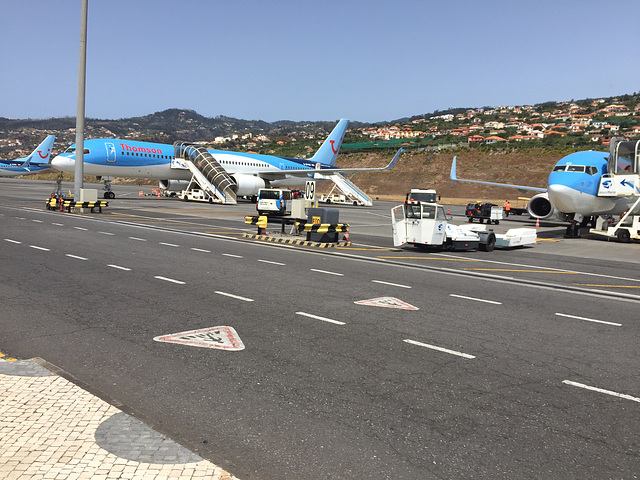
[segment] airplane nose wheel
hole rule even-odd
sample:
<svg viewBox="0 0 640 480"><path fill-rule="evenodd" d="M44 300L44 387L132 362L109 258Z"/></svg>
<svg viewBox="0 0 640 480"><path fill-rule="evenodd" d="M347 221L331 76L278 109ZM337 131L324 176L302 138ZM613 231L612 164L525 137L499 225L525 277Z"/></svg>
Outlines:
<svg viewBox="0 0 640 480"><path fill-rule="evenodd" d="M567 228L566 232L565 237L578 238L582 237L581 236L581 232L580 227L581 226L576 223L571 223Z"/></svg>

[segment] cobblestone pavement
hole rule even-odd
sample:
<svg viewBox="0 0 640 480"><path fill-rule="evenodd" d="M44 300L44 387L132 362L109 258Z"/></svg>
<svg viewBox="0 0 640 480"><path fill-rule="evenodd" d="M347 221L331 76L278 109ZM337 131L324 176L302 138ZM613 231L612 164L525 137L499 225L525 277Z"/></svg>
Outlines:
<svg viewBox="0 0 640 480"><path fill-rule="evenodd" d="M180 479L237 480L234 476L157 432L32 360L17 360L0 355L0 389L0 478L4 480L85 479L97 480L108 479Z"/></svg>

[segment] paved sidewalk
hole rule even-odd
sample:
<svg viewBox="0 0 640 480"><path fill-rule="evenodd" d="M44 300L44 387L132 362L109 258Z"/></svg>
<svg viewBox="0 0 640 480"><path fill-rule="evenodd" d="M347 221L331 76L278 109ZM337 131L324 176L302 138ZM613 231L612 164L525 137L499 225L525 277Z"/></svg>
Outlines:
<svg viewBox="0 0 640 480"><path fill-rule="evenodd" d="M4 480L71 479L187 479L238 480L228 473L93 395L31 360L18 360L5 358L0 360L0 470L0 478Z"/></svg>

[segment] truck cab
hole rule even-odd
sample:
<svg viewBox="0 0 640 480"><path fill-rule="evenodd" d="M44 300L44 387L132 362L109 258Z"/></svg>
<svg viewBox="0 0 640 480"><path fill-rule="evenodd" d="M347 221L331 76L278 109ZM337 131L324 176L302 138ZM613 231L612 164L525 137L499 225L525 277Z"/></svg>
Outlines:
<svg viewBox="0 0 640 480"><path fill-rule="evenodd" d="M436 203L437 197L436 190L432 189L411 189L409 193L407 193L406 198L406 202L417 202Z"/></svg>

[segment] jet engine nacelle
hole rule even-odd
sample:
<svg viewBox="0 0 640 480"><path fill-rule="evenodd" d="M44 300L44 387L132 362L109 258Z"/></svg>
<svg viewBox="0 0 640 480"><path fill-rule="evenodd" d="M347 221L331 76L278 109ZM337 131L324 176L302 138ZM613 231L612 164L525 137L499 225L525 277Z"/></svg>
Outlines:
<svg viewBox="0 0 640 480"><path fill-rule="evenodd" d="M259 189L268 186L266 181L259 177L252 175L236 174L231 176L236 183L236 187L234 189L237 196L249 196L256 195Z"/></svg>
<svg viewBox="0 0 640 480"><path fill-rule="evenodd" d="M530 199L527 206L527 210L530 215L535 218L546 219L555 215L556 215L556 211L551 203L548 198L548 194L545 192L536 195Z"/></svg>
<svg viewBox="0 0 640 480"><path fill-rule="evenodd" d="M190 181L182 180L159 180L159 187L164 190L169 191L176 192L180 192L188 187Z"/></svg>

